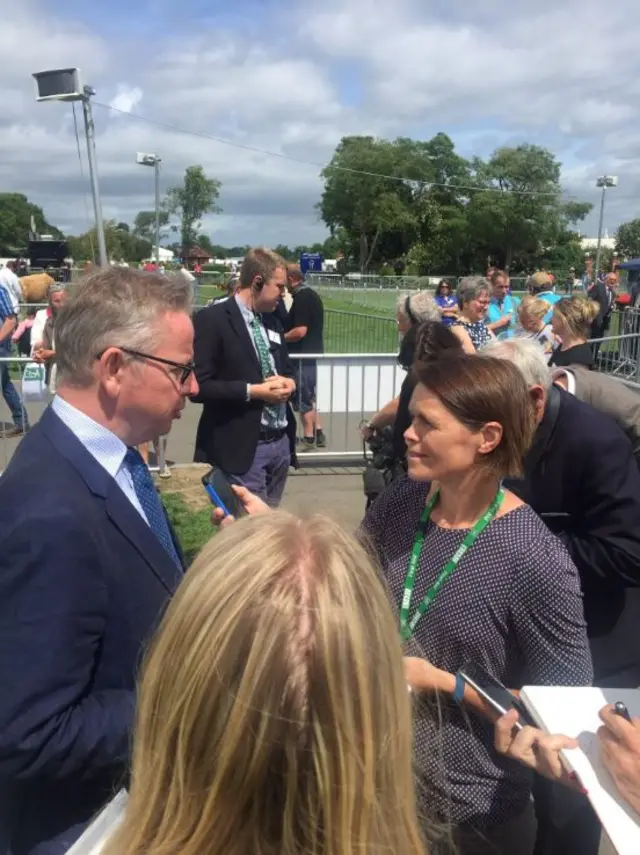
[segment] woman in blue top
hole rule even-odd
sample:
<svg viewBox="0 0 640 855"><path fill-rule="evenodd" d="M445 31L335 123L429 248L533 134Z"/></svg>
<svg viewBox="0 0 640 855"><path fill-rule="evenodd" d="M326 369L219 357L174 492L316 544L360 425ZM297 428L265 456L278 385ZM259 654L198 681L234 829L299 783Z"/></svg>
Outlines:
<svg viewBox="0 0 640 855"><path fill-rule="evenodd" d="M453 295L451 285L443 278L438 285L435 292L435 301L439 308L442 318L442 322L449 327L457 317L458 313L458 305L457 298Z"/></svg>

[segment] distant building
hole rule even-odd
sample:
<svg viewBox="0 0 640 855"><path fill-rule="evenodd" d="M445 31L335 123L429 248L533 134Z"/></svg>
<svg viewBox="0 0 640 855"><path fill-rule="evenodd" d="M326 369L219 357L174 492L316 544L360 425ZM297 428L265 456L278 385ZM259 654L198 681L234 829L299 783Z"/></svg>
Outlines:
<svg viewBox="0 0 640 855"><path fill-rule="evenodd" d="M585 238L581 238L581 247L584 251L597 250L598 241L597 237L591 238L583 237ZM615 237L613 238L609 237L608 230L605 230L601 242L601 249L615 250L616 241Z"/></svg>

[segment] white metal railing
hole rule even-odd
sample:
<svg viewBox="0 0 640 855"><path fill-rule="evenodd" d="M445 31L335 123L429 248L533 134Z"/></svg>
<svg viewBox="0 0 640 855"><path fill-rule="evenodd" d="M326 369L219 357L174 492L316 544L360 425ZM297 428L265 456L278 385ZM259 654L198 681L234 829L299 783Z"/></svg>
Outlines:
<svg viewBox="0 0 640 855"><path fill-rule="evenodd" d="M397 363L396 353L353 353L295 355L298 387L302 366L315 361L317 371L316 404L327 440L326 447L305 448L300 455L301 464L333 460L360 462L364 456L359 427L362 420L368 418L399 393L406 372ZM640 392L640 332L615 336L592 342L596 355L596 369L607 373ZM169 437L166 456L169 462L180 465L192 462L197 425L201 410L199 406L188 404L181 419L175 422ZM0 470L5 468L20 439L7 437L7 429L12 427L5 404L4 414L0 413ZM44 402L23 406L33 426L48 404ZM30 360L23 357L2 357L0 365L8 363L20 369ZM165 469L164 448L160 442L158 463L161 470ZM17 390L21 391L20 372L13 369L12 378ZM300 419L297 415L298 435L302 437Z"/></svg>

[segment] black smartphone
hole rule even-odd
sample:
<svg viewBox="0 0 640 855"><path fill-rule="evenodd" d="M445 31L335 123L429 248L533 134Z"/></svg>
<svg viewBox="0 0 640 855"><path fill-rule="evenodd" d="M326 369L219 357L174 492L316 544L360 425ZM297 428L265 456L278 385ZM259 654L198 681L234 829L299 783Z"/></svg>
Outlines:
<svg viewBox="0 0 640 855"><path fill-rule="evenodd" d="M515 708L519 715L519 720L516 726L520 730L524 725L537 726L533 719L519 699L498 680L476 663L467 663L458 672L463 680L468 684L494 709L502 715Z"/></svg>
<svg viewBox="0 0 640 855"><path fill-rule="evenodd" d="M239 500L231 488L231 484L234 483L232 477L223 472L223 470L214 467L202 477L202 483L213 505L221 509L226 517L230 515L236 518L244 514L244 510Z"/></svg>

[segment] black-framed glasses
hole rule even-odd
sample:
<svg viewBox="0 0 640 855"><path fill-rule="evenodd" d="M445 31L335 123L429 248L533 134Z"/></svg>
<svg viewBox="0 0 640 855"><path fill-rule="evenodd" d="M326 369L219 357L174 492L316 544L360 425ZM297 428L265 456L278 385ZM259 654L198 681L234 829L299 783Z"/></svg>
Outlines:
<svg viewBox="0 0 640 855"><path fill-rule="evenodd" d="M130 356L140 359L144 359L172 367L176 369L180 369L181 373L179 377L179 382L181 386L185 384L195 369L195 363L191 362L187 364L182 363L124 347L118 347L118 349ZM105 351L101 352L96 358L100 359Z"/></svg>

